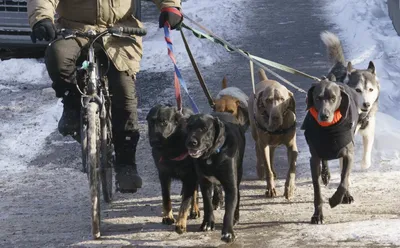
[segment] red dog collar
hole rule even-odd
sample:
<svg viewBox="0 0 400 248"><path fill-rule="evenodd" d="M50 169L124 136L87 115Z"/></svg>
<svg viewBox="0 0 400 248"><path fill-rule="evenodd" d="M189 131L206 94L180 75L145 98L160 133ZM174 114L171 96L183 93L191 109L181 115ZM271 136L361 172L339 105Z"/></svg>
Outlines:
<svg viewBox="0 0 400 248"><path fill-rule="evenodd" d="M186 153L183 153L177 157L169 159L167 160L174 161L181 161L185 159L188 155L188 152L184 152ZM164 159L162 155L159 160L160 163L164 161Z"/></svg>

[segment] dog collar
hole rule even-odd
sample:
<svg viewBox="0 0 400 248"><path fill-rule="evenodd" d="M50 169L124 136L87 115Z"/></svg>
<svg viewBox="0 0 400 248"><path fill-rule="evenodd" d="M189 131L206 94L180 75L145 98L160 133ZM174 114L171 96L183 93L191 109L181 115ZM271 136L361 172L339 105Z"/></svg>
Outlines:
<svg viewBox="0 0 400 248"><path fill-rule="evenodd" d="M178 156L174 158L167 159L167 160L172 161L181 161L188 157L188 153L187 151ZM163 156L161 156L159 160L159 162L161 162L165 161Z"/></svg>
<svg viewBox="0 0 400 248"><path fill-rule="evenodd" d="M333 125L337 123L341 120L342 116L340 110L336 110L334 114L334 118L333 118L332 122L323 122L318 120L318 113L314 106L308 110L318 124L323 127L327 127Z"/></svg>

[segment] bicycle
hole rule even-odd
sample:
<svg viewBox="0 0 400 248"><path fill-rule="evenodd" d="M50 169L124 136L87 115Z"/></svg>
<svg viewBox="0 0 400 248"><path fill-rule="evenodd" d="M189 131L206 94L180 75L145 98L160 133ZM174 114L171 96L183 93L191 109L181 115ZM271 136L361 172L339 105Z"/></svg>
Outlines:
<svg viewBox="0 0 400 248"><path fill-rule="evenodd" d="M147 32L146 29L141 28L119 27L113 27L99 33L93 30L84 32L73 30L62 29L57 32L64 39L79 37L88 39L87 58L76 71L86 71L86 77L78 81L77 87L81 95L81 104L80 135L83 171L87 173L89 182L91 199L91 217L92 235L94 239L100 238L100 185L99 180L100 178L103 200L107 203L112 202L112 170L114 161L113 152L111 117L111 97L109 93L107 75L101 75L101 70L95 50L96 41L100 38L106 35L122 38L128 38L135 42L137 41L131 35L145 36ZM103 51L105 49L100 45ZM109 64L110 59L107 57Z"/></svg>

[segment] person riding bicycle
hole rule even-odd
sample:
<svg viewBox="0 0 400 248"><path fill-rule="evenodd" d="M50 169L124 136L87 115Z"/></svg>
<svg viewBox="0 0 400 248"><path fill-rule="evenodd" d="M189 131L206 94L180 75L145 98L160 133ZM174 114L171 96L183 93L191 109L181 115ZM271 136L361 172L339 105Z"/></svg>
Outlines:
<svg viewBox="0 0 400 248"><path fill-rule="evenodd" d="M111 60L110 67L107 74L112 101L112 128L116 162L115 166L117 190L123 193L129 192L134 194L142 185L142 180L138 173L136 162L136 149L140 134L138 129L137 102L135 84L136 76L140 68L139 64L142 57L142 38L136 36L136 43L129 39L119 39L115 37L106 36L102 38L102 43L107 55ZM28 0L27 5L30 25L32 29L31 38L33 43L43 40L52 41L56 39L57 28L61 28L85 31L91 30L102 31L109 27L125 26L130 27L143 27L142 23L132 15L135 11L135 0L109 0L105 1L95 0ZM63 112L58 124L58 130L63 136L70 135L76 138L79 133L80 121L80 94L76 86L76 62L80 57L82 48L87 44L87 40L82 38L60 39L55 41L46 49L45 62L48 73L52 81L52 87L55 91L56 97L63 98ZM161 11L159 18L159 28L163 27L167 21L173 30L178 28L182 22L183 17L180 11L181 0L152 0ZM55 24L55 12L58 16Z"/></svg>

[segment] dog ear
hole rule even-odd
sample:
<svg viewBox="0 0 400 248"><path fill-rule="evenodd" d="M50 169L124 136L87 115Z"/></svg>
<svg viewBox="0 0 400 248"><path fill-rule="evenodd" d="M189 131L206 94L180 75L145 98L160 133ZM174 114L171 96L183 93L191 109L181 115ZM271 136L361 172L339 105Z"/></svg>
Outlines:
<svg viewBox="0 0 400 248"><path fill-rule="evenodd" d="M375 75L376 73L375 66L373 62L371 61L370 60L368 67L368 69L367 70L371 72L371 73Z"/></svg>
<svg viewBox="0 0 400 248"><path fill-rule="evenodd" d="M294 96L295 95L291 92L289 92L289 97L288 102L289 100L288 105L288 109L292 111L294 113L296 113L296 104Z"/></svg>
<svg viewBox="0 0 400 248"><path fill-rule="evenodd" d="M150 109L150 110L146 117L146 119L148 122L151 118L152 117L156 115L157 115L158 111L161 109L162 105L158 104L157 105Z"/></svg>
<svg viewBox="0 0 400 248"><path fill-rule="evenodd" d="M328 74L327 79L332 82L336 82L337 80L334 74L333 73L329 73L331 74Z"/></svg>
<svg viewBox="0 0 400 248"><path fill-rule="evenodd" d="M313 96L313 92L315 88L316 85L315 84L308 90L307 94L306 99L307 108L305 109L308 110L312 107L314 106Z"/></svg>
<svg viewBox="0 0 400 248"><path fill-rule="evenodd" d="M345 90L343 86L339 86L341 91L341 102L339 107L340 113L341 111L342 116L346 118L349 110L350 104L350 99L349 95Z"/></svg>
<svg viewBox="0 0 400 248"><path fill-rule="evenodd" d="M217 149L221 147L224 144L225 140L225 127L223 123L219 118L213 116L214 120L213 122L215 131L214 143L213 148Z"/></svg>
<svg viewBox="0 0 400 248"><path fill-rule="evenodd" d="M238 108L241 104L242 103L238 100L236 100L235 103Z"/></svg>
<svg viewBox="0 0 400 248"><path fill-rule="evenodd" d="M347 67L347 73L350 74L356 70L354 69L353 66L351 62L348 62Z"/></svg>
<svg viewBox="0 0 400 248"><path fill-rule="evenodd" d="M227 87L227 79L225 75L222 81L222 89L228 88Z"/></svg>

